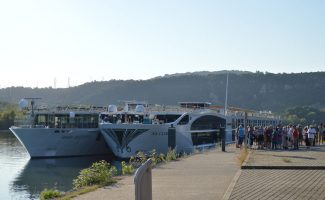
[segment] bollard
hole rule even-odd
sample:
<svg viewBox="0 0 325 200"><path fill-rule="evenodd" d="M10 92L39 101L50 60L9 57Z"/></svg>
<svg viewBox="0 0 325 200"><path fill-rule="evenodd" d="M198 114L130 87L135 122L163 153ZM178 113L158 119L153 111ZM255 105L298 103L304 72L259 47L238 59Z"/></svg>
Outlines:
<svg viewBox="0 0 325 200"><path fill-rule="evenodd" d="M225 128L221 128L222 142L222 152L223 152L227 151L225 150L225 146L226 142L225 144L226 138Z"/></svg>
<svg viewBox="0 0 325 200"><path fill-rule="evenodd" d="M176 130L174 126L173 128L173 123L169 129L168 127L168 148L175 149L176 147Z"/></svg>
<svg viewBox="0 0 325 200"><path fill-rule="evenodd" d="M136 170L134 178L135 190L135 200L152 200L152 172L151 174L152 166L151 168L152 161L153 160L149 159Z"/></svg>

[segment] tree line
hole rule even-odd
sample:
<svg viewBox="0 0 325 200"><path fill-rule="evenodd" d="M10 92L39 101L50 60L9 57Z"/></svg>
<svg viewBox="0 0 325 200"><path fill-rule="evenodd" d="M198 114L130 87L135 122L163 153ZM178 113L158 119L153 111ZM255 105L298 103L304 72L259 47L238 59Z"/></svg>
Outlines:
<svg viewBox="0 0 325 200"><path fill-rule="evenodd" d="M309 125L313 125L318 124L325 123L325 109L319 109L308 106L304 106L302 107L296 107L287 109L282 115L283 119L286 124L296 124L294 125L300 124L304 126Z"/></svg>
<svg viewBox="0 0 325 200"><path fill-rule="evenodd" d="M147 80L123 80L95 81L83 84L75 87L65 88L35 88L15 87L0 89L0 101L16 104L22 97L39 97L43 99L40 102L51 105L74 104L101 105L118 104L120 100L145 100L151 103L157 104L174 105L181 101L208 101L215 105L224 105L225 98L226 78L227 76L225 72L215 73L201 73L188 73L184 74L168 75ZM311 106L319 109L325 107L325 72L279 74L256 72L257 73L245 72L239 73L235 71L229 73L228 98L228 102L229 106L238 107L256 110L270 110L275 112L282 113L288 108L307 106Z"/></svg>
<svg viewBox="0 0 325 200"><path fill-rule="evenodd" d="M19 109L18 106L12 104L1 102L0 103L0 130L6 130L13 125L14 125L14 122L15 118L22 115L22 113Z"/></svg>

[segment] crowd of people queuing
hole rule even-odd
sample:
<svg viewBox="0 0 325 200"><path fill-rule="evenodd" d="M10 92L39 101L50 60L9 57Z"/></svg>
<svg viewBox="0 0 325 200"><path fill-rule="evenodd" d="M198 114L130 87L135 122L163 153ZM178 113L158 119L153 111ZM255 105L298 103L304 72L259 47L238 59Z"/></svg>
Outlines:
<svg viewBox="0 0 325 200"><path fill-rule="evenodd" d="M245 130L242 124L237 128L236 135L236 145L239 149L243 145L245 138L246 138L246 143L248 148L265 149L274 150L283 149L287 149L298 150L300 146L305 146L309 149L317 144L323 144L325 140L325 124L315 125L310 125L304 127L300 125L291 125L283 126L280 125L275 127L271 126L261 127L263 126L257 126L253 127L249 125L246 130L246 137L245 136Z"/></svg>

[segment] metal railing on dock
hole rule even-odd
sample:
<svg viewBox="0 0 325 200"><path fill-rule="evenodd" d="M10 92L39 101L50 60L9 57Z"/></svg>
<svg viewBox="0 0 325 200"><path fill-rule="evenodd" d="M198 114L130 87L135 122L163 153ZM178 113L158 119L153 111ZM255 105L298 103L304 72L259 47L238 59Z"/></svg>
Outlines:
<svg viewBox="0 0 325 200"><path fill-rule="evenodd" d="M152 200L152 160L150 159L148 159L145 163L140 166L135 173L134 179L135 189L135 200Z"/></svg>

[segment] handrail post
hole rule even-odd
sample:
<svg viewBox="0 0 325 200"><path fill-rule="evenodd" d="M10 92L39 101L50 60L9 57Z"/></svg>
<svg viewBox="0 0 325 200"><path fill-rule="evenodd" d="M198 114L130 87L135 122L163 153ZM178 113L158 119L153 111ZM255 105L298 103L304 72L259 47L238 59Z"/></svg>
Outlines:
<svg viewBox="0 0 325 200"><path fill-rule="evenodd" d="M149 159L136 170L134 178L135 190L135 200L152 200L152 161L153 160Z"/></svg>

